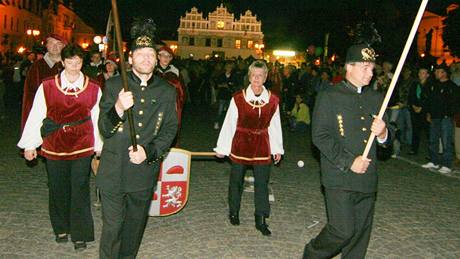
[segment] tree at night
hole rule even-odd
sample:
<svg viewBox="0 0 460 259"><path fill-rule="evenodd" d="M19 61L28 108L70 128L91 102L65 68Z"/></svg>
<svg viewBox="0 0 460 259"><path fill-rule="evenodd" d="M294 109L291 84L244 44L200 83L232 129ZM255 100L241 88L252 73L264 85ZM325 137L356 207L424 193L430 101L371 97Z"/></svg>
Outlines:
<svg viewBox="0 0 460 259"><path fill-rule="evenodd" d="M444 19L443 23L445 27L444 28L442 36L444 41L444 47L449 48L453 56L460 57L460 8L455 9L449 12L447 17Z"/></svg>

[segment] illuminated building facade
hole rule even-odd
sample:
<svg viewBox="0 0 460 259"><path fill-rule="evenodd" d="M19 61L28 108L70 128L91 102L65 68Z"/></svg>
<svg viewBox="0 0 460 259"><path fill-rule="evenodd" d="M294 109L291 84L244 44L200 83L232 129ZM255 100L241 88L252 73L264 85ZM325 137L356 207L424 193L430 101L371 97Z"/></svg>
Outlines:
<svg viewBox="0 0 460 259"><path fill-rule="evenodd" d="M69 42L73 42L81 45L85 42L92 43L92 39L94 35L94 30L83 22L79 16L73 11L73 1L68 1L65 5L63 0L50 0L48 8L44 8L40 0L0 0L0 51L4 52L9 50L14 51L21 47L30 50L34 43L44 38L44 36L50 33L56 33L66 38Z"/></svg>
<svg viewBox="0 0 460 259"><path fill-rule="evenodd" d="M256 58L263 58L264 45L263 41L264 35L261 29L261 21L257 21L257 16L252 14L249 9L237 19L233 14L228 12L227 8L222 4L213 12L209 13L206 18L195 6L180 19L180 23L178 31L177 55L183 58L205 59L213 57L228 58L240 57L245 58L252 56Z"/></svg>
<svg viewBox="0 0 460 259"><path fill-rule="evenodd" d="M425 11L420 24L418 31L417 44L418 54L423 58L427 56L431 56L437 58L437 63L441 63L444 61L448 64L455 62L459 62L460 59L454 57L450 54L450 50L444 47L444 42L442 37L443 31L443 21L449 12L459 8L459 4L451 4L447 9L445 14L437 14L429 11Z"/></svg>

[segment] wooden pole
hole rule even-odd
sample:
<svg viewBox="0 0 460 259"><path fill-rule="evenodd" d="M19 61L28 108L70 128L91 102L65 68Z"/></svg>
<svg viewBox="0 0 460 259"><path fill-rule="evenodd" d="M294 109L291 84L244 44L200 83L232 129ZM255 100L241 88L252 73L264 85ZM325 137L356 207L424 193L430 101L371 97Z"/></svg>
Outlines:
<svg viewBox="0 0 460 259"><path fill-rule="evenodd" d="M192 156L215 156L216 154L216 152L190 152Z"/></svg>
<svg viewBox="0 0 460 259"><path fill-rule="evenodd" d="M401 72L409 51L422 18L423 14L429 0L422 0L421 4L415 19L401 56L396 69L388 90L386 94L378 115L377 117L381 120L383 116L387 107L395 86L398 78ZM362 156L363 158L367 158L371 147L375 138L375 134L371 133L369 138L365 149Z"/></svg>
<svg viewBox="0 0 460 259"><path fill-rule="evenodd" d="M112 0L112 16L115 28L117 47L119 53L120 63L120 68L121 72L120 73L122 80L123 88L125 92L129 91L128 83L127 78L127 71L124 57L123 48L123 43L119 15L117 4L117 0ZM137 150L137 143L135 135L136 135L134 125L133 117L131 108L126 111L129 125L131 142L133 147L133 151L136 152Z"/></svg>

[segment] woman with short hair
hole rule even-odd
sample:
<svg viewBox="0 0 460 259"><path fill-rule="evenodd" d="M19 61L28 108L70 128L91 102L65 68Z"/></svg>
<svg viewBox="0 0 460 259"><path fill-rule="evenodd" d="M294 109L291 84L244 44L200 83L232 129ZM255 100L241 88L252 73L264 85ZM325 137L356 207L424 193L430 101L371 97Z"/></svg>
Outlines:
<svg viewBox="0 0 460 259"><path fill-rule="evenodd" d="M76 250L82 250L86 248L86 242L94 241L94 229L91 211L89 184L91 158L95 153L99 155L102 148L102 141L98 131L99 102L101 95L101 90L97 82L84 75L81 71L83 60L83 52L77 45L67 45L61 52L64 67L63 71L55 76L45 79L39 87L35 96L34 101L18 146L24 150L24 156L26 160L31 161L39 154L45 158L48 178L49 194L49 212L56 242L61 243L67 242L69 234ZM41 145L41 150L36 151Z"/></svg>

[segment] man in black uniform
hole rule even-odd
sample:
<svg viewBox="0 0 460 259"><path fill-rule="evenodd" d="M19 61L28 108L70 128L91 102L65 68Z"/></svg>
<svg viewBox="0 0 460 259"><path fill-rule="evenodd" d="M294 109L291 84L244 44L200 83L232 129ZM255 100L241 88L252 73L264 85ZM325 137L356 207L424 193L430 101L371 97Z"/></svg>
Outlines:
<svg viewBox="0 0 460 259"><path fill-rule="evenodd" d="M375 59L375 51L366 44L352 45L347 52L346 63L346 79L334 87L327 88L319 93L313 113L312 134L313 142L321 152L321 181L324 188L328 222L316 238L312 239L305 247L303 258L330 258L341 252L342 258L364 258L370 238L377 187L376 154L376 145L374 144L369 153L369 158L361 157L371 131L377 136L377 142L381 144L389 142L390 136L384 121L373 116L378 113L383 98L380 94L367 86L372 78Z"/></svg>
<svg viewBox="0 0 460 259"><path fill-rule="evenodd" d="M141 242L148 216L148 212L159 171L161 159L169 149L177 131L176 94L175 89L162 79L152 74L157 63L157 54L154 47L153 34L155 24L149 19L139 24L134 25L131 31L133 42L131 46L132 54L128 59L132 66L132 71L127 76L130 91L125 92L122 87L121 77L114 77L107 81L105 90L100 105L99 127L104 140L104 145L101 156L101 160L96 180L97 186L100 190L101 196L103 224L100 246L100 258L135 258ZM130 132L125 110L132 108L138 149L134 153L130 137Z"/></svg>

